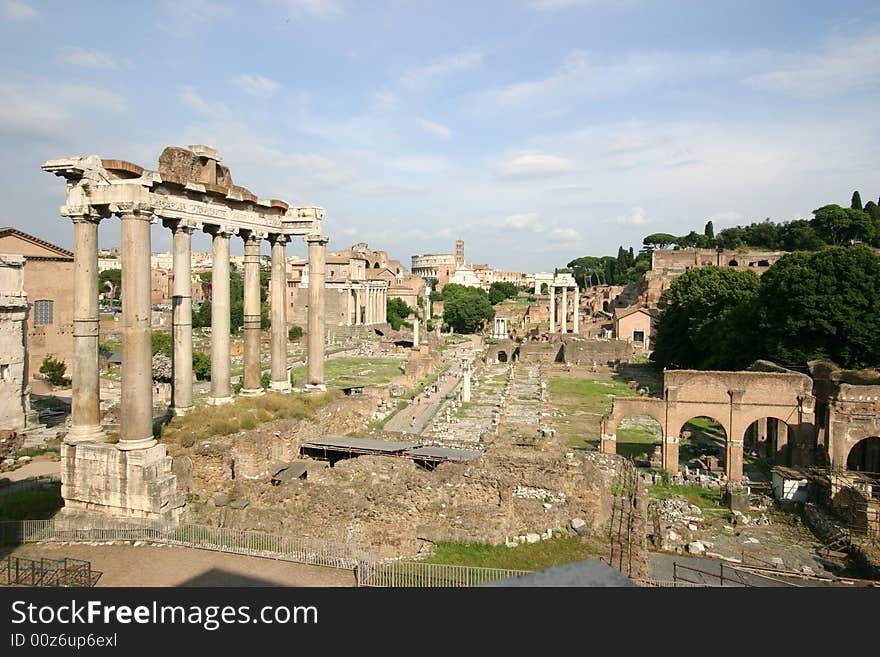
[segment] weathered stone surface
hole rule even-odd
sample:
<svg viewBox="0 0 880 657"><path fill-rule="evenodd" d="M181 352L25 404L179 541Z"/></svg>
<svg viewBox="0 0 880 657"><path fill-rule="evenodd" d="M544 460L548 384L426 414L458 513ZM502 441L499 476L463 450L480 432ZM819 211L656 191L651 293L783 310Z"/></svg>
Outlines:
<svg viewBox="0 0 880 657"><path fill-rule="evenodd" d="M526 542L530 544L538 543L541 539L540 535L536 533L526 533Z"/></svg>
<svg viewBox="0 0 880 657"><path fill-rule="evenodd" d="M695 541L687 544L687 549L690 554L699 555L704 554L706 550L704 545L700 541Z"/></svg>
<svg viewBox="0 0 880 657"><path fill-rule="evenodd" d="M230 497L225 494L219 494L214 497L214 503L217 508L222 507L228 505L230 502Z"/></svg>
<svg viewBox="0 0 880 657"><path fill-rule="evenodd" d="M237 499L229 502L229 507L235 509L241 509L248 508L249 504L248 500L244 499Z"/></svg>

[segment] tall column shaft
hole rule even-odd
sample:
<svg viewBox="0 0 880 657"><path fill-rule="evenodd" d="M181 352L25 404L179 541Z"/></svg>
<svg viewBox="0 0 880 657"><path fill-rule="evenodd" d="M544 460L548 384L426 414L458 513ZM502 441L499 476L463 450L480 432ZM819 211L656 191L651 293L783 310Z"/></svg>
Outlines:
<svg viewBox="0 0 880 657"><path fill-rule="evenodd" d="M463 367L462 389L461 402L471 402L471 369L469 363L465 363Z"/></svg>
<svg viewBox="0 0 880 657"><path fill-rule="evenodd" d="M567 331L567 316L568 312L567 297L567 287L562 287L561 317L561 333L565 334Z"/></svg>
<svg viewBox="0 0 880 657"><path fill-rule="evenodd" d="M252 232L245 235L244 252L244 297L243 310L244 350L243 379L242 394L249 395L262 394L261 377L260 343L261 339L260 285L260 259L259 255L260 239Z"/></svg>
<svg viewBox="0 0 880 657"><path fill-rule="evenodd" d="M122 268L122 360L122 386L120 422L120 439L117 447L121 450L133 450L149 448L156 444L152 431L152 382L150 232L150 214L138 210L121 214Z"/></svg>
<svg viewBox="0 0 880 657"><path fill-rule="evenodd" d="M420 344L419 325L419 319L417 315L413 321L413 348L419 348Z"/></svg>
<svg viewBox="0 0 880 657"><path fill-rule="evenodd" d="M354 314L354 293L352 289L347 290L347 325L351 326L355 323Z"/></svg>
<svg viewBox="0 0 880 657"><path fill-rule="evenodd" d="M550 318L549 333L555 333L556 297L556 289L553 285L549 286L550 298Z"/></svg>
<svg viewBox="0 0 880 657"><path fill-rule="evenodd" d="M324 386L324 353L325 309L324 310L326 245L329 240L325 235L310 235L305 238L308 245L309 275L308 350L308 384L315 386Z"/></svg>
<svg viewBox="0 0 880 657"><path fill-rule="evenodd" d="M211 349L211 393L209 403L216 405L232 402L230 375L231 368L230 361L230 264L229 255L230 233L218 230L213 235L212 250Z"/></svg>
<svg viewBox="0 0 880 657"><path fill-rule="evenodd" d="M64 440L69 444L103 439L100 414L100 378L98 352L99 332L98 299L98 230L99 216L86 213L72 216L74 227L74 286L73 301L74 307L71 418L71 428Z"/></svg>
<svg viewBox="0 0 880 657"><path fill-rule="evenodd" d="M361 287L355 290L355 325L362 325L362 315L363 295Z"/></svg>
<svg viewBox="0 0 880 657"><path fill-rule="evenodd" d="M192 289L191 266L191 236L194 229L181 223L173 228L173 269L172 324L173 353L172 358L173 381L172 392L172 408L176 414L183 414L192 408L193 391L192 344Z"/></svg>
<svg viewBox="0 0 880 657"><path fill-rule="evenodd" d="M574 292L574 300L573 323L573 334L579 334L579 288L575 287Z"/></svg>
<svg viewBox="0 0 880 657"><path fill-rule="evenodd" d="M284 235L275 235L272 242L271 277L271 373L270 388L277 391L290 392L290 384L287 372L287 315L286 292L286 258L285 247L287 239Z"/></svg>

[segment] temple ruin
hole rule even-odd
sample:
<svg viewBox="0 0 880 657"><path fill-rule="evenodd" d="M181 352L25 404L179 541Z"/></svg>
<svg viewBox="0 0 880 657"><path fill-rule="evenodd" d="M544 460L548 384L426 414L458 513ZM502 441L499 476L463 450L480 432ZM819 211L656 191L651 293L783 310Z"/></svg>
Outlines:
<svg viewBox="0 0 880 657"><path fill-rule="evenodd" d="M286 242L301 235L307 243L311 284L309 288L307 388L324 389L324 289L326 236L321 233L322 207L294 207L281 200L260 198L246 188L235 184L215 148L196 145L164 148L155 171L127 161L90 156L48 160L41 169L66 179L66 200L59 212L74 223L74 331L71 426L62 449L62 492L66 510L95 511L130 517L173 519L179 516L183 503L165 446L154 439L152 418L150 225L159 222L173 232L172 411L181 415L193 407L191 235L198 229L212 235L212 264L211 387L208 403L217 405L233 402L230 374L230 240L235 234L244 241L244 362L242 395L262 395L260 360L260 295L259 252L262 239L271 242L273 300L271 306L271 390L290 391L287 366ZM122 300L122 391L119 442L110 444L101 425L98 352L98 228L101 221L115 215L121 220Z"/></svg>

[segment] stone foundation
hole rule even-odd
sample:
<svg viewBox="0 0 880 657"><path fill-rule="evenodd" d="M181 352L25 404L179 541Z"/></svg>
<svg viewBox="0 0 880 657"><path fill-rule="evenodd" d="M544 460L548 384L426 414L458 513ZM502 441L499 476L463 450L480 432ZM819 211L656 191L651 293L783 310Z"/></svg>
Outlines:
<svg viewBox="0 0 880 657"><path fill-rule="evenodd" d="M61 445L62 474L62 494L67 512L86 511L99 513L110 516L172 521L177 520L182 512L186 497L177 489L177 476L171 472L172 458L166 455L166 445L158 444L147 449L123 451L111 443L84 443L77 445Z"/></svg>

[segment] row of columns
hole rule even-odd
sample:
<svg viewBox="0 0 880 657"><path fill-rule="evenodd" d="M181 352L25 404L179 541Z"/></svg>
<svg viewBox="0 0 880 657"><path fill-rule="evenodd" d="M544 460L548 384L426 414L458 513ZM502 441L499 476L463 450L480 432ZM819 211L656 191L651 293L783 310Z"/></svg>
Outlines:
<svg viewBox="0 0 880 657"><path fill-rule="evenodd" d="M135 450L153 447L152 360L150 278L150 227L155 218L151 209L129 204L116 212L121 219L122 265L122 385L119 450ZM103 440L100 412L98 349L99 331L98 302L98 223L107 216L90 208L82 212L69 214L74 224L74 301L71 427L66 439L69 444ZM172 363L173 367L172 408L176 414L185 413L193 406L191 238L195 228L182 220L166 219L163 224L173 231ZM237 230L227 226L205 226L205 231L212 235L211 387L208 403L216 405L232 402L230 374L230 238ZM242 394L261 394L260 329L260 237L254 231L240 230L245 243L244 272L244 365ZM271 390L290 391L287 370L286 235L268 234L272 246L271 355ZM308 386L324 387L324 267L327 236L310 234L307 238L311 279L309 298Z"/></svg>
<svg viewBox="0 0 880 657"><path fill-rule="evenodd" d="M387 287L383 287L354 284L358 287L353 287L349 300L349 304L353 303L354 308L349 307L349 325L367 325L383 323L387 321Z"/></svg>
<svg viewBox="0 0 880 657"><path fill-rule="evenodd" d="M557 291L561 288L560 333L569 333L567 320L569 313L567 294L568 287L551 284L548 289L550 296L550 333L556 333L557 308L556 301ZM579 288L575 286L573 290L572 329L572 333L579 334Z"/></svg>

